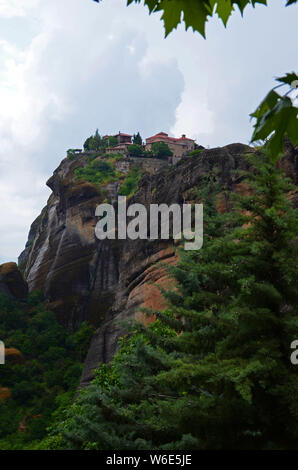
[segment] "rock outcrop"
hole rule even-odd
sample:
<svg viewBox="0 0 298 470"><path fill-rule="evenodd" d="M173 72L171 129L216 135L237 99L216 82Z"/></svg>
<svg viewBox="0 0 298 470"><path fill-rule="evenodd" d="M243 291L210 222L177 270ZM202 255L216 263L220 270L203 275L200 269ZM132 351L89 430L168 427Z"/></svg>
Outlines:
<svg viewBox="0 0 298 470"><path fill-rule="evenodd" d="M169 282L164 265L176 262L175 246L171 240L110 240L98 241L95 236L95 208L107 197L95 185L74 179L74 170L87 164L87 156L79 156L72 160L64 159L47 184L53 191L46 206L39 217L32 225L25 250L20 257L20 263L30 290L42 289L50 309L55 312L59 321L70 330L77 328L86 319L97 327L86 359L82 377L81 386L88 384L93 376L93 371L100 362L110 362L116 350L118 338L124 331L123 321L135 318L148 321L142 314L141 307L159 309L165 306L159 287L167 287ZM157 173L148 172L145 168L137 191L129 203L140 203L149 208L149 204L181 204L193 201L195 188L204 183L204 179L212 171L224 190L218 202L218 210L225 211L229 206L228 192L244 193L250 190L243 182L242 171L250 169L250 164L244 155L254 150L242 144L232 144L225 147L201 151L198 155L186 158L174 167L161 168ZM283 165L290 176L297 175L297 150L288 148ZM117 194L117 182L106 188L111 202L115 202Z"/></svg>
<svg viewBox="0 0 298 470"><path fill-rule="evenodd" d="M21 272L16 264L17 263L7 263L0 265L0 294L7 294L10 298L21 301L26 301L28 294L28 287L25 281Z"/></svg>
<svg viewBox="0 0 298 470"><path fill-rule="evenodd" d="M115 247L110 244L98 243L94 235L95 221L94 215L96 206L103 201L105 197L96 186L86 182L79 182L75 180L74 169L87 164L87 156L73 161L65 159L54 173L47 183L53 192L50 197L46 206L37 220L32 225L29 236L30 243L20 257L20 263L29 286L29 290L42 290L48 303L48 308L55 312L59 321L69 330L73 330L79 326L83 320L88 320L98 326L113 302L114 290L118 280L117 263L116 264L117 253Z"/></svg>

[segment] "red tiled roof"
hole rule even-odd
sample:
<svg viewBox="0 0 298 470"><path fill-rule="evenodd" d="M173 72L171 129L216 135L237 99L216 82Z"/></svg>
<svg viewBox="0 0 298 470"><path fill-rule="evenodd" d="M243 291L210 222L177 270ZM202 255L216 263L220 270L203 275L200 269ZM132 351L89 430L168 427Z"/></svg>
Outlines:
<svg viewBox="0 0 298 470"><path fill-rule="evenodd" d="M177 139L170 137L161 136L157 135L159 136L154 136L146 139L146 142L157 142L162 140L167 141L177 142L176 141Z"/></svg>
<svg viewBox="0 0 298 470"><path fill-rule="evenodd" d="M146 139L146 142L156 142L161 140L170 141L174 143L176 142L183 141L194 141L194 140L183 136L180 138L169 137L168 134L164 133L165 132L161 132L159 133Z"/></svg>
<svg viewBox="0 0 298 470"><path fill-rule="evenodd" d="M146 140L149 140L154 139L160 137L165 138L169 138L168 134L164 133L165 132L161 132L153 136L147 138Z"/></svg>
<svg viewBox="0 0 298 470"><path fill-rule="evenodd" d="M121 136L133 137L132 136L132 135L124 133L118 132L120 133L115 134L114 137L116 137L120 135Z"/></svg>

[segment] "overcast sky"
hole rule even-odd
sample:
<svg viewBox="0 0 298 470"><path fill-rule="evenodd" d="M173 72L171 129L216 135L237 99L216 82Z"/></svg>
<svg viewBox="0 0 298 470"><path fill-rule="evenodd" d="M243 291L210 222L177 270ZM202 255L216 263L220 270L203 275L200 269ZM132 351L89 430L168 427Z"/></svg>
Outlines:
<svg viewBox="0 0 298 470"><path fill-rule="evenodd" d="M98 128L101 135L121 131L131 133L139 131L144 138L163 130L179 137L183 132L205 146L219 146L235 142L248 143L251 132L250 114L273 84L274 77L297 68L298 7L284 8L285 0L271 0L268 7L247 8L244 20L236 11L226 30L215 17L207 26L207 40L181 27L165 40L163 27L158 14L148 16L148 10L141 5L126 6L126 0L105 0L100 4L87 0L0 0L0 208L1 214L0 237L0 262L15 260L24 247L30 225L45 204L50 193L45 182L60 162L68 148L81 148L84 140Z"/></svg>

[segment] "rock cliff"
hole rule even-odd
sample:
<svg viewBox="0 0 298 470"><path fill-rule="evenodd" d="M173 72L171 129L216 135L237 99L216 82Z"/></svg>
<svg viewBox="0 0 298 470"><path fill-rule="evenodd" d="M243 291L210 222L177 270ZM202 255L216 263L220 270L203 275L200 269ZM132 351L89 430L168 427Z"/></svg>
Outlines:
<svg viewBox="0 0 298 470"><path fill-rule="evenodd" d="M144 306L159 309L165 305L160 292L160 286L166 287L169 281L163 263L176 263L175 248L172 241L128 240L97 240L94 231L96 223L95 208L107 197L96 185L74 179L74 169L88 165L88 156L80 155L71 160L64 159L47 183L52 190L48 203L31 227L25 250L19 258L19 264L28 283L29 290L42 289L49 307L56 314L59 321L70 330L76 329L85 319L97 326L85 363L81 386L88 384L93 376L93 371L99 363L110 361L117 348L117 339L123 332L122 321L136 317L145 321L140 310ZM160 167L156 171L148 171L149 159L143 169L143 174L136 192L130 202L139 202L148 208L151 203L184 203L192 201L193 189L203 183L204 177L217 167L219 181L222 187L222 192L218 200L218 211L225 211L229 205L229 193L234 191L244 193L249 190L243 181L242 170L249 169L249 164L244 155L254 150L242 144L232 144L222 148L203 150L195 156L187 157L175 166ZM291 178L296 182L298 149L287 145L283 165ZM110 201L116 201L118 184L114 182L106 188Z"/></svg>
<svg viewBox="0 0 298 470"><path fill-rule="evenodd" d="M28 291L28 287L20 271L15 263L7 263L0 265L0 294L6 294L12 299L20 301L24 301L27 299Z"/></svg>

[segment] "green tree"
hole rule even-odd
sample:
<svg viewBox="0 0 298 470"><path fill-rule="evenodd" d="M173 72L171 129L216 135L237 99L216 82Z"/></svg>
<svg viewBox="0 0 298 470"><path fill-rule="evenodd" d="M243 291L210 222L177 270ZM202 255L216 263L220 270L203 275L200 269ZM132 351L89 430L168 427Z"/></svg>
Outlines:
<svg viewBox="0 0 298 470"><path fill-rule="evenodd" d="M91 140L93 137L91 136L89 137L88 137L84 143L84 145L83 146L85 151L89 151L90 149Z"/></svg>
<svg viewBox="0 0 298 470"><path fill-rule="evenodd" d="M89 145L91 151L92 150L96 151L100 150L100 149L102 145L102 140L98 130L97 128L95 134L93 137Z"/></svg>
<svg viewBox="0 0 298 470"><path fill-rule="evenodd" d="M136 145L142 146L143 143L142 138L139 132L138 133L133 135L133 144L137 144Z"/></svg>
<svg viewBox="0 0 298 470"><path fill-rule="evenodd" d="M151 151L153 155L155 158L166 159L174 154L173 153L167 144L163 142L154 142L151 147Z"/></svg>
<svg viewBox="0 0 298 470"><path fill-rule="evenodd" d="M129 146L128 151L130 156L135 157L140 157L144 156L144 151L142 146L137 144L133 144Z"/></svg>
<svg viewBox="0 0 298 470"><path fill-rule="evenodd" d="M103 139L103 145L105 148L108 147L114 147L118 145L118 142L116 137L114 136L108 136L104 138Z"/></svg>
<svg viewBox="0 0 298 470"><path fill-rule="evenodd" d="M109 136L101 137L99 133L98 129L97 129L94 136L93 135L86 139L85 143L84 144L84 150L87 151L96 151L105 150L106 147L113 147L117 145L118 144L117 139L117 138L113 136Z"/></svg>
<svg viewBox="0 0 298 470"><path fill-rule="evenodd" d="M91 137L87 138L84 144L84 150L87 151L99 151L102 146L102 139L99 133L98 129L97 129L94 136L89 136Z"/></svg>

